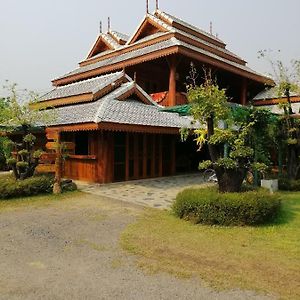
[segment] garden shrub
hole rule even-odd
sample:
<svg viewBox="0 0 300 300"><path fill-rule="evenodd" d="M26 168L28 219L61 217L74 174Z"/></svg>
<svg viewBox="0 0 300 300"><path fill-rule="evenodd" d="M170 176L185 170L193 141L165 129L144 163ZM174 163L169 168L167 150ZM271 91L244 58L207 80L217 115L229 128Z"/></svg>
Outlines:
<svg viewBox="0 0 300 300"><path fill-rule="evenodd" d="M256 225L267 223L273 221L277 216L281 207L281 202L279 196L275 194L271 194L266 190L262 189L240 193L219 193L216 188L206 188L202 189L187 189L177 195L175 203L173 205L172 210L177 217L191 221L196 224L220 225L227 226L233 226Z"/></svg>
<svg viewBox="0 0 300 300"><path fill-rule="evenodd" d="M53 186L53 181L54 181L52 176L44 175L39 175L41 176L36 176L28 178L24 180L17 180L12 176L6 176L0 177L0 199L5 199L23 197L36 195L46 193L51 193Z"/></svg>
<svg viewBox="0 0 300 300"><path fill-rule="evenodd" d="M0 146L0 171L2 171L6 170L7 166L6 165L6 158L3 150Z"/></svg>
<svg viewBox="0 0 300 300"><path fill-rule="evenodd" d="M68 192L77 190L77 185L71 180L63 180L61 184L62 190L64 192Z"/></svg>
<svg viewBox="0 0 300 300"><path fill-rule="evenodd" d="M300 191L300 180L291 180L287 178L280 178L279 181L279 190L286 191Z"/></svg>

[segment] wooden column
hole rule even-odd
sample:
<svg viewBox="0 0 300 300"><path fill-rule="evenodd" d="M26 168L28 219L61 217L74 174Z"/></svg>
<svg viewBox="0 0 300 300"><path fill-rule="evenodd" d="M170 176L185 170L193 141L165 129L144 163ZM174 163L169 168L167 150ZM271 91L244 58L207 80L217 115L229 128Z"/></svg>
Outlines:
<svg viewBox="0 0 300 300"><path fill-rule="evenodd" d="M163 144L163 139L161 134L160 133L158 141L159 145L159 177L162 177L163 175L163 146L162 142Z"/></svg>
<svg viewBox="0 0 300 300"><path fill-rule="evenodd" d="M139 136L138 134L134 134L134 179L138 179L139 177L139 146L138 144L139 140Z"/></svg>
<svg viewBox="0 0 300 300"><path fill-rule="evenodd" d="M167 58L170 70L169 77L169 87L168 102L168 106L175 106L176 104L176 79L177 61L176 56L173 55Z"/></svg>
<svg viewBox="0 0 300 300"><path fill-rule="evenodd" d="M125 180L128 181L129 179L129 134L128 132L124 134L126 134L126 151L125 149L126 153L125 166Z"/></svg>
<svg viewBox="0 0 300 300"><path fill-rule="evenodd" d="M147 145L147 136L146 132L143 136L143 178L147 178L147 160L148 156Z"/></svg>
<svg viewBox="0 0 300 300"><path fill-rule="evenodd" d="M151 176L152 178L155 177L155 173L156 161L156 135L154 134L152 134L152 150L153 148L152 152L151 167Z"/></svg>
<svg viewBox="0 0 300 300"><path fill-rule="evenodd" d="M245 78L242 79L241 94L241 104L243 105L247 105L247 94L248 90L247 85L248 85L247 83L247 79Z"/></svg>

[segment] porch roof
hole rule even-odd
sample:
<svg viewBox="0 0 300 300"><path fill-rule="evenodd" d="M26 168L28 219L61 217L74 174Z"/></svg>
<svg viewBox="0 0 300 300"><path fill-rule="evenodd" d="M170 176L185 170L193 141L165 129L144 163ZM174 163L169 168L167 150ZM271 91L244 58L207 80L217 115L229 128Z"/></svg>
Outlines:
<svg viewBox="0 0 300 300"><path fill-rule="evenodd" d="M150 126L157 127L180 128L185 127L192 128L196 125L192 125L192 118L188 116L184 117L174 113L166 112L160 110L161 106L157 105L135 82L129 82L123 84L119 87L102 98L94 102L84 103L73 105L59 107L54 109L56 117L54 121L49 124L51 126L60 126L77 124L92 123L98 124L103 122L106 123L112 123L132 125ZM130 96L125 100L117 100L131 91L134 93L134 89L136 89L146 97L149 97L149 105Z"/></svg>

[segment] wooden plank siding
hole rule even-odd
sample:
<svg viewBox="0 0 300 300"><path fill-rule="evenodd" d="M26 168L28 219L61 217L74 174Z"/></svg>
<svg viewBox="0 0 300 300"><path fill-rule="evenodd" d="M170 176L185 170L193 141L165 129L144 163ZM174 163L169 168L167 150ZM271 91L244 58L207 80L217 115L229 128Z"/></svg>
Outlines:
<svg viewBox="0 0 300 300"><path fill-rule="evenodd" d="M70 155L64 162L64 177L76 180L80 180L89 182L106 183L121 181L159 177L165 175L174 175L176 171L175 165L176 156L175 141L177 137L174 135L156 134L138 133L100 131L89 132L89 155Z"/></svg>

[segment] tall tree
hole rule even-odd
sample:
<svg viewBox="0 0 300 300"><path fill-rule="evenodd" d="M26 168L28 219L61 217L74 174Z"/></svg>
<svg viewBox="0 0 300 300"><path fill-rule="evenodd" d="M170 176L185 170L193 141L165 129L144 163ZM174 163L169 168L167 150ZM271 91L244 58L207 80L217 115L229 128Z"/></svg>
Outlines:
<svg viewBox="0 0 300 300"><path fill-rule="evenodd" d="M275 89L277 97L286 99L286 101L279 104L279 107L283 110L282 121L282 131L283 143L286 148L287 176L291 179L296 179L300 177L300 122L294 116L300 112L293 110L293 106L291 100L292 93L298 93L300 96L300 60L292 60L288 68L281 60L272 58L272 52L270 51L264 50L259 52L260 57L268 61L272 69L272 74L270 74L274 79L276 83Z"/></svg>
<svg viewBox="0 0 300 300"><path fill-rule="evenodd" d="M244 108L234 109L229 103L225 89L220 89L215 80L213 80L209 72L207 72L203 84L198 86L194 84L188 87L188 99L191 104L190 112L194 119L198 121L199 129L194 130L194 134L197 136L196 140L200 148L207 142L211 160L200 163L199 169L213 168L216 173L220 192L239 192L248 169L252 168L256 168L260 170L266 169L267 160L261 155L254 156L257 145L255 145L255 138L257 130L262 124L264 120L264 125L268 126L267 120L271 114L265 111L259 112ZM183 130L183 137L187 137L187 132Z"/></svg>
<svg viewBox="0 0 300 300"><path fill-rule="evenodd" d="M0 123L3 129L7 131L8 135L17 130L22 136L21 141L15 142L11 140L11 146L14 151L14 157L10 157L7 161L14 173L16 179L24 179L32 176L39 161L42 151L35 149L35 144L36 138L31 132L34 127L39 126L43 126L53 119L53 115L51 111L42 111L31 105L38 100L38 96L36 93L25 90L19 90L17 84L11 84L4 87L8 92L8 97L3 100L0 105Z"/></svg>

